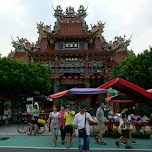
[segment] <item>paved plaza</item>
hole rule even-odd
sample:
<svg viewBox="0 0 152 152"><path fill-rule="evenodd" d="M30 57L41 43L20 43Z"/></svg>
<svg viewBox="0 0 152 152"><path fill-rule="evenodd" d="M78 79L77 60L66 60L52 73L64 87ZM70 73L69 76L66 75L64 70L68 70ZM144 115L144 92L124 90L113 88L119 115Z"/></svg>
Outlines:
<svg viewBox="0 0 152 152"><path fill-rule="evenodd" d="M16 147L18 149L22 149L22 151L26 151L26 149L30 148L34 152L36 148L37 150L35 151L39 152L37 151L44 149L44 152L46 151L46 152L50 150L51 149L55 152L56 152L62 149L63 150L67 150L66 146L61 144L60 136L59 135L57 145L54 149L54 147L52 147L51 140L52 138L50 134L47 129L42 135L30 136L26 135L28 134L19 134L17 131L17 125L4 125L0 127L0 139L5 139L6 137L6 140L0 140L0 150L4 148L9 152L10 149L16 151ZM104 141L107 142L107 145L102 145L96 144L94 139L92 136L91 139L90 146L92 151L96 151L98 150L103 151L107 151L107 152L119 150L120 151L125 150L126 152L125 146L120 144L120 148L117 148L115 144L115 141L119 138L111 137L106 137L105 136ZM152 138L150 139L138 138L134 140L138 141L136 145L129 145L133 146L133 151L137 150L142 151L152 151ZM78 139L76 138L75 137L73 141L73 146L69 150L76 151L78 143Z"/></svg>

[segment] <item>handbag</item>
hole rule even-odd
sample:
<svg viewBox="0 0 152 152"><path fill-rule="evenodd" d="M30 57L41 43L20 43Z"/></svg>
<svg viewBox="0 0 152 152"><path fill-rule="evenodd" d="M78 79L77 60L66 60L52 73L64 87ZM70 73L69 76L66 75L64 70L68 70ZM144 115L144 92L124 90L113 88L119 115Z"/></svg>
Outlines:
<svg viewBox="0 0 152 152"><path fill-rule="evenodd" d="M123 124L119 127L121 127L121 130L127 130L127 126L124 124Z"/></svg>
<svg viewBox="0 0 152 152"><path fill-rule="evenodd" d="M78 129L79 138L80 137L85 137L86 135L86 128L85 130L86 122L86 113L85 116L85 121L84 128L80 129Z"/></svg>

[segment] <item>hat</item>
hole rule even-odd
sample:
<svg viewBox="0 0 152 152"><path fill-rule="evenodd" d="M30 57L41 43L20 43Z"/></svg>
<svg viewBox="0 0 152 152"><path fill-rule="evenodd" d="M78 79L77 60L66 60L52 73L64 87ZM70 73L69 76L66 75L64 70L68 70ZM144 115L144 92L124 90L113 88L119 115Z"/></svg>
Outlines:
<svg viewBox="0 0 152 152"><path fill-rule="evenodd" d="M70 109L72 108L71 105L67 105L67 108Z"/></svg>
<svg viewBox="0 0 152 152"><path fill-rule="evenodd" d="M85 104L82 104L78 107L81 109L85 109Z"/></svg>
<svg viewBox="0 0 152 152"><path fill-rule="evenodd" d="M60 106L66 108L66 106L64 105L62 105Z"/></svg>

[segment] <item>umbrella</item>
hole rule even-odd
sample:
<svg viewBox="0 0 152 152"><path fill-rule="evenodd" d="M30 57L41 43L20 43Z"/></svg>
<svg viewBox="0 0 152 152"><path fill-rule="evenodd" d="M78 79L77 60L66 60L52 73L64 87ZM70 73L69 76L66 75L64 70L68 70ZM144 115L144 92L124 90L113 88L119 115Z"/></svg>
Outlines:
<svg viewBox="0 0 152 152"><path fill-rule="evenodd" d="M69 92L73 94L97 94L106 93L107 91L107 89L103 89L93 88L72 88L74 89L70 89Z"/></svg>
<svg viewBox="0 0 152 152"><path fill-rule="evenodd" d="M108 90L110 94L110 96L114 96L118 94L118 91L113 89L110 87Z"/></svg>
<svg viewBox="0 0 152 152"><path fill-rule="evenodd" d="M104 89L92 88L73 88L68 90L67 90L56 93L49 96L51 98L58 98L67 94L97 94L106 93L108 97L109 93L107 90L108 89Z"/></svg>

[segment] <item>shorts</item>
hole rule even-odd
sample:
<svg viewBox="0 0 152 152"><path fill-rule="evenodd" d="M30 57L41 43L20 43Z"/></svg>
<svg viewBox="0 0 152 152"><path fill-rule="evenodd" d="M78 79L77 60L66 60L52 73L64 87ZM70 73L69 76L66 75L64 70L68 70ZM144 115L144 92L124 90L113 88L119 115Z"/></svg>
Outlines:
<svg viewBox="0 0 152 152"><path fill-rule="evenodd" d="M122 130L122 136L126 138L130 137L129 136L129 130Z"/></svg>
<svg viewBox="0 0 152 152"><path fill-rule="evenodd" d="M38 123L38 117L34 117L31 121L31 125L32 123L33 125Z"/></svg>
<svg viewBox="0 0 152 152"><path fill-rule="evenodd" d="M65 133L68 134L70 133L71 136L73 132L73 126L72 125L68 125L66 126L65 127Z"/></svg>
<svg viewBox="0 0 152 152"><path fill-rule="evenodd" d="M105 133L105 124L101 123L103 124L98 124L99 126L100 133L103 134Z"/></svg>
<svg viewBox="0 0 152 152"><path fill-rule="evenodd" d="M58 128L51 128L52 137L53 137L57 138L58 134Z"/></svg>
<svg viewBox="0 0 152 152"><path fill-rule="evenodd" d="M90 136L88 135L84 137L78 137L79 143L78 147L79 151L88 150L89 150Z"/></svg>

